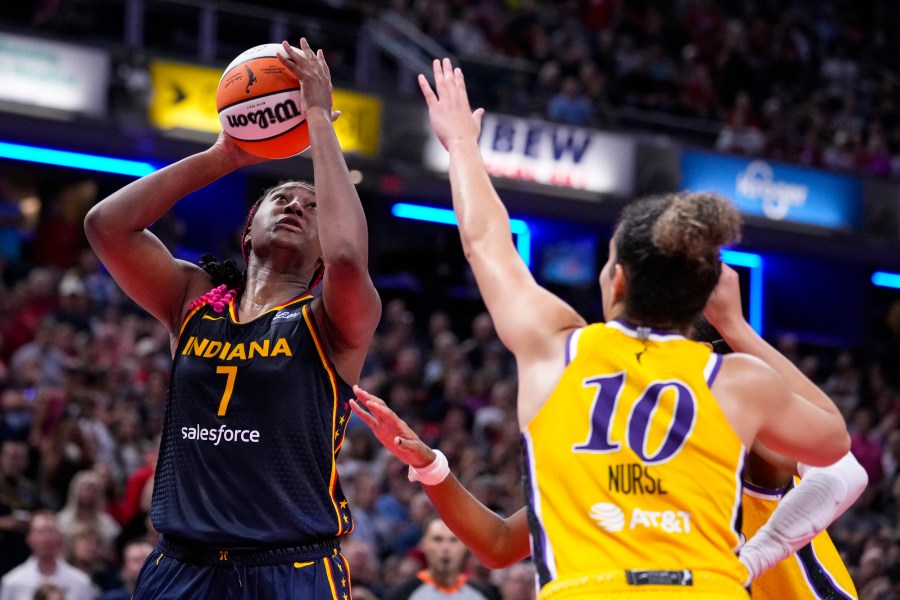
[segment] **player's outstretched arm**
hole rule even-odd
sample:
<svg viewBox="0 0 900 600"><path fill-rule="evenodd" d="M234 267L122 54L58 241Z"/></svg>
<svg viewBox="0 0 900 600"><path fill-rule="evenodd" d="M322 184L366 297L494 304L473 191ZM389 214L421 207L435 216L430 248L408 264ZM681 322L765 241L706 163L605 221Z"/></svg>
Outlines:
<svg viewBox="0 0 900 600"><path fill-rule="evenodd" d="M337 116L332 110L332 84L330 72L321 49L313 51L305 38L301 38L299 50L284 42L279 60L302 82L301 107L307 116L314 173L319 237L325 269L322 291L325 322L329 337L336 348L351 351L358 355L357 361L359 370L371 338L381 316L381 303L368 271L368 230L366 218L332 123Z"/></svg>
<svg viewBox="0 0 900 600"><path fill-rule="evenodd" d="M400 460L411 467L411 474L417 471L434 474L420 480L426 493L445 523L481 561L488 568L502 568L527 557L530 553L527 521L524 508L504 519L486 507L463 487L446 466L446 459L427 446L404 421L379 398L363 390L358 386L354 386L356 400L350 400L353 410L372 430L381 443Z"/></svg>
<svg viewBox="0 0 900 600"><path fill-rule="evenodd" d="M791 391L824 410L840 416L839 411L832 401L788 359L751 328L743 316L738 275L730 266L723 264L720 279L705 308L704 313L709 322L715 327L734 351L756 356L776 371L788 385Z"/></svg>
<svg viewBox="0 0 900 600"><path fill-rule="evenodd" d="M866 472L852 454L848 453L841 460L827 467L809 467L802 464L798 465L801 481L785 495L769 519L741 549L740 560L747 567L751 581L807 544L823 531L855 502L867 485L868 479Z"/></svg>
<svg viewBox="0 0 900 600"><path fill-rule="evenodd" d="M246 153L235 145L227 135L221 133L212 147L145 176L120 189L94 206L85 218L85 230L92 248L126 294L164 324L172 331L178 328L184 308L191 299L207 291L209 287L208 276L198 267L175 259L168 250L147 228L171 209L180 199L231 172L243 166L263 160Z"/></svg>
<svg viewBox="0 0 900 600"><path fill-rule="evenodd" d="M538 285L514 246L508 213L492 184L478 146L483 109L471 110L462 71L445 58L433 63L435 88L433 90L424 75L419 75L419 83L428 108L430 121L438 138L449 154L452 199L465 255L472 268L482 297L495 325L499 337L520 362L536 355L537 360L546 360L544 344L553 334L583 325L584 321L570 306ZM552 353L560 353L554 341ZM536 314L542 315L538 320L532 317Z"/></svg>

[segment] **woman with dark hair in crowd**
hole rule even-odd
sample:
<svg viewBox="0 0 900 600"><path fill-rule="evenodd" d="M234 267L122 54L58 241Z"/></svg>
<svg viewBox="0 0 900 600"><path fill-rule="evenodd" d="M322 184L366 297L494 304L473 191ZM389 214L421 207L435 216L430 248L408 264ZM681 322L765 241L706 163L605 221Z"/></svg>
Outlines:
<svg viewBox="0 0 900 600"><path fill-rule="evenodd" d="M177 260L147 229L181 198L239 168L262 161L244 152L223 132L213 146L130 184L93 207L86 220L87 236L98 255L125 292L169 328L174 359L163 434L154 481L151 519L162 538L141 573L133 598L339 598L349 594L348 568L340 553L340 537L352 529L352 519L334 467L349 417L350 384L357 383L371 338L380 317L381 304L368 272L368 236L365 216L332 126L332 81L321 50L314 53L303 38L298 50L284 42L280 61L302 83L301 106L309 127L315 184L287 182L267 190L250 211L241 238L247 271L207 259L202 268ZM310 294L321 278L321 294Z"/></svg>

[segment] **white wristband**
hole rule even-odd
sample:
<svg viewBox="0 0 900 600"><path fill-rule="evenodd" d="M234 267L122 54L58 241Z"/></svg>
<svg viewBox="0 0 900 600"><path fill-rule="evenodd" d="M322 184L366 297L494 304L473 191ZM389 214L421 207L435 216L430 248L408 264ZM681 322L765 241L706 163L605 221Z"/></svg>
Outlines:
<svg viewBox="0 0 900 600"><path fill-rule="evenodd" d="M420 468L416 468L410 465L408 472L408 479L412 482L418 481L425 485L437 485L446 479L450 472L448 461L445 455L440 450L434 449L435 459L427 466Z"/></svg>

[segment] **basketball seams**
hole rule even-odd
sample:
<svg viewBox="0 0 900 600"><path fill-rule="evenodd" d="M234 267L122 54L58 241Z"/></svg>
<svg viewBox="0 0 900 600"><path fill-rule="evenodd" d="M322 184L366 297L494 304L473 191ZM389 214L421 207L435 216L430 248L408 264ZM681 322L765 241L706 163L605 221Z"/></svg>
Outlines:
<svg viewBox="0 0 900 600"><path fill-rule="evenodd" d="M256 59L243 63L237 67L230 70L221 78L217 92L217 104L223 98L226 105L263 96L276 91L286 91L290 89L299 89L299 82L289 71L279 64L273 65L267 56L263 65L254 64L261 59ZM255 88L249 93L245 91L248 84L246 70L252 68L255 81L251 84ZM243 80L230 84L231 90L221 85L234 75L241 75ZM278 74L263 73L264 69L276 67L280 70Z"/></svg>
<svg viewBox="0 0 900 600"><path fill-rule="evenodd" d="M269 137L252 139L236 137L230 134L229 135L236 140L248 144L252 144L260 142L264 142L283 137L288 135L299 127L303 126L306 121L302 121L288 129Z"/></svg>
<svg viewBox="0 0 900 600"><path fill-rule="evenodd" d="M235 106L245 103L250 100L262 99L286 92L300 91L302 87L298 86L294 88L286 88L273 90L260 95L247 97L241 99L216 108L219 113Z"/></svg>

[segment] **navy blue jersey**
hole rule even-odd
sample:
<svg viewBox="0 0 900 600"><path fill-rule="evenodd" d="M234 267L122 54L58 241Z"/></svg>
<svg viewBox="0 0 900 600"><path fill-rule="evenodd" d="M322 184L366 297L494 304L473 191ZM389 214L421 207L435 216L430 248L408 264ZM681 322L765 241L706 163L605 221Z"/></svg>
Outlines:
<svg viewBox="0 0 900 600"><path fill-rule="evenodd" d="M351 387L339 377L325 354L310 307L311 296L304 296L275 308L247 323L238 322L233 301L222 314L205 304L188 314L183 324L173 364L151 510L152 525L162 534L211 546L299 545L344 534L352 529L352 518L338 481L336 459L342 443L350 411Z"/></svg>

